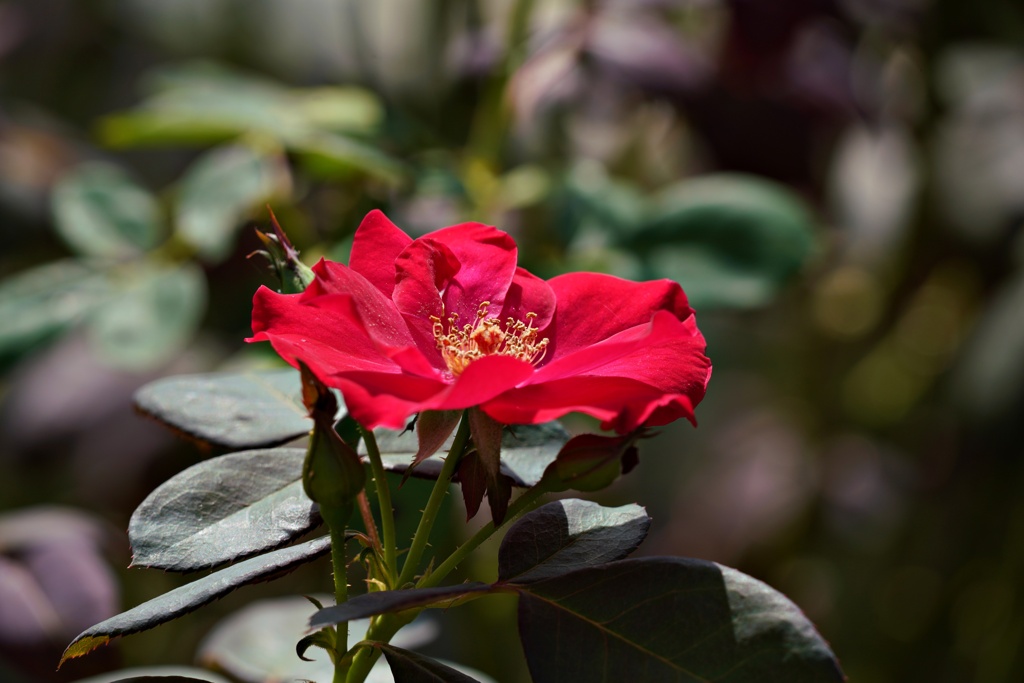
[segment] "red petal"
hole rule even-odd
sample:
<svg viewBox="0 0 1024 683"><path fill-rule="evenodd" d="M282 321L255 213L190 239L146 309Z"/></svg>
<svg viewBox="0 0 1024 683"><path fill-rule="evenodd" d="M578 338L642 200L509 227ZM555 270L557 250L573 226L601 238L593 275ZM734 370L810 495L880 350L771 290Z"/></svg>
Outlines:
<svg viewBox="0 0 1024 683"><path fill-rule="evenodd" d="M412 239L396 226L379 210L374 210L366 215L355 233L349 261L349 265L353 270L362 275L385 295L391 297L396 281L395 261L404 249L411 243Z"/></svg>
<svg viewBox="0 0 1024 683"><path fill-rule="evenodd" d="M530 363L508 356L494 356L483 357L471 362L445 393L424 404L424 408L439 410L447 410L462 409L480 405L518 385L534 374L534 368Z"/></svg>
<svg viewBox="0 0 1024 683"><path fill-rule="evenodd" d="M613 429L620 433L627 433L645 424L655 426L683 417L693 421L693 406L688 396L680 394L666 394L663 390L629 378L582 376L553 381L514 389L481 406L482 410L499 421L511 424L533 424L553 420L572 412L581 412L602 419L602 428Z"/></svg>
<svg viewBox="0 0 1024 683"><path fill-rule="evenodd" d="M347 373L343 375L322 378L324 382L341 390L350 413L363 427L371 429L381 426L401 430L410 416L422 410L423 403L447 387L443 382L407 375L389 375L381 373Z"/></svg>
<svg viewBox="0 0 1024 683"><path fill-rule="evenodd" d="M682 416L693 421L693 409L703 398L711 369L710 362L704 354L705 344L692 316L680 322L673 314L663 310L656 313L652 321L617 334L602 342L561 357L537 371L527 384L511 390L482 407L489 414L501 421L533 423L557 418L569 412L583 412L604 420L604 425L625 433L644 424L664 424Z"/></svg>
<svg viewBox="0 0 1024 683"><path fill-rule="evenodd" d="M417 345L437 368L447 369L436 348L431 317L445 318L440 292L445 289L459 270L460 265L454 254L445 245L420 238L411 244L396 260L397 282L393 294L394 304L403 317Z"/></svg>
<svg viewBox="0 0 1024 683"><path fill-rule="evenodd" d="M363 426L370 429L380 426L401 429L409 417L424 410L459 410L479 405L519 384L533 373L533 368L529 363L505 356L489 356L475 361L450 385L441 380L402 372L360 371L347 371L331 374L309 364L324 383L341 390L351 415Z"/></svg>
<svg viewBox="0 0 1024 683"><path fill-rule="evenodd" d="M313 268L316 277L299 298L302 303L322 307L328 305L326 297L337 295L350 297L364 328L370 336L380 344L390 347L403 347L415 345L414 340L403 318L392 301L363 276L354 270L342 264L321 259Z"/></svg>
<svg viewBox="0 0 1024 683"><path fill-rule="evenodd" d="M703 396L710 372L710 361L704 354L706 345L693 316L681 321L667 311L658 311L650 322L621 332L601 342L560 357L539 369L529 383L540 384L552 380L582 375L632 378L661 389L666 393L679 393L689 395L695 406Z"/></svg>
<svg viewBox="0 0 1024 683"><path fill-rule="evenodd" d="M501 310L506 294L516 272L517 248L515 242L508 234L493 227L477 223L463 223L436 231L421 239L445 245L456 257L461 266L443 293L446 314L458 313L464 323L473 321L480 304L485 301L490 302L492 313Z"/></svg>
<svg viewBox="0 0 1024 683"><path fill-rule="evenodd" d="M339 294L318 297L313 305L302 301L303 295L281 295L261 286L254 296L253 324L254 336L246 341L270 341L278 353L293 366L297 366L295 359L303 360L319 376L341 370L360 369L397 372L398 368L367 334L351 297Z"/></svg>
<svg viewBox="0 0 1024 683"><path fill-rule="evenodd" d="M549 362L563 355L604 340L621 331L650 322L656 310L666 310L682 321L693 313L679 284L666 280L638 283L596 273L571 273L553 278L549 282L557 300L556 312L551 324L541 335L550 339L547 357Z"/></svg>
<svg viewBox="0 0 1024 683"><path fill-rule="evenodd" d="M527 313L535 313L537 317L533 321L533 326L542 329L549 324L554 313L556 304L555 294L547 282L522 268L517 268L511 284L506 295L499 319L504 322L509 317L525 322Z"/></svg>

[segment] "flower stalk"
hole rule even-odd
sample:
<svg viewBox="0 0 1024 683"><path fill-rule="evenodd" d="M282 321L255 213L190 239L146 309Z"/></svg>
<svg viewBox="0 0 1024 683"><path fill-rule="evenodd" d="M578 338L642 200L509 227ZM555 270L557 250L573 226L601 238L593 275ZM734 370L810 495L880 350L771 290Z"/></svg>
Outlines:
<svg viewBox="0 0 1024 683"><path fill-rule="evenodd" d="M380 511L382 540L388 581L388 586L394 586L397 574L397 551L396 547L394 513L389 486L386 476L379 448L372 430L366 429L360 426L360 432L366 445L367 451Z"/></svg>
<svg viewBox="0 0 1024 683"><path fill-rule="evenodd" d="M332 514L333 508L322 509L322 514L329 527L332 545L331 550L331 556L334 584L335 604L342 604L347 601L348 590L345 545L345 527L348 515L343 517ZM348 625L346 621L337 625L336 630L335 651L333 659L335 663L333 683L344 683L347 677L348 667L344 657L348 649Z"/></svg>
<svg viewBox="0 0 1024 683"><path fill-rule="evenodd" d="M534 506L537 501L547 490L542 487L536 486L527 490L512 502L505 518L500 525L495 525L494 521L490 521L480 529L469 539L461 545L443 562L428 575L423 577L417 585L418 589L437 586L462 561L473 551L492 536L499 529L513 522Z"/></svg>
<svg viewBox="0 0 1024 683"><path fill-rule="evenodd" d="M457 467L459 460L464 453L469 441L470 431L468 414L464 414L458 428L452 445L426 505L414 536L400 576L395 587L400 588L413 579L427 544L432 529Z"/></svg>

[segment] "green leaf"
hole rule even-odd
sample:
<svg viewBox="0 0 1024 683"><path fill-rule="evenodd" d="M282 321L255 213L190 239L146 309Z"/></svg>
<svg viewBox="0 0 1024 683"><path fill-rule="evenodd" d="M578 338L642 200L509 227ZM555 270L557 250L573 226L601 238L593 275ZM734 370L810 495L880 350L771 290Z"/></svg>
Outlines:
<svg viewBox="0 0 1024 683"><path fill-rule="evenodd" d="M384 116L383 108L377 96L371 91L356 87L327 86L307 89L292 89L294 101L290 103L310 124L319 129L331 131L364 134L372 133L377 128Z"/></svg>
<svg viewBox="0 0 1024 683"><path fill-rule="evenodd" d="M251 132L267 133L276 137L302 127L302 116L287 107L287 91L276 83L209 63L195 63L155 71L149 75L148 82L152 95L132 111L108 117L101 122L100 136L106 144L117 147L169 144L173 145L217 142Z"/></svg>
<svg viewBox="0 0 1024 683"><path fill-rule="evenodd" d="M548 503L527 514L510 528L500 546L498 562L499 580L524 583L550 578L582 568L622 559L634 551L646 537L651 521L642 507L632 504L614 508L603 507L593 502L576 499L566 499Z"/></svg>
<svg viewBox="0 0 1024 683"><path fill-rule="evenodd" d="M146 190L135 183L118 167L103 162L81 165L60 179L53 191L52 204L57 231L70 247L83 255L107 258L122 258L136 255L155 246L162 236L160 209L154 197Z"/></svg>
<svg viewBox="0 0 1024 683"><path fill-rule="evenodd" d="M109 683L210 683L210 681L226 681L226 679L195 678L190 676L183 676L173 675L169 676L161 675L145 675L141 676L135 676L128 678L122 678L112 679L108 678L96 679L88 679L88 683L95 680L103 681Z"/></svg>
<svg viewBox="0 0 1024 683"><path fill-rule="evenodd" d="M178 235L194 247L204 260L214 263L221 261L231 253L237 234L251 210L273 197L286 195L290 188L290 180L286 164L279 158L260 153L250 147L241 145L230 145L216 148L204 154L187 170L181 181L176 211L176 227Z"/></svg>
<svg viewBox="0 0 1024 683"><path fill-rule="evenodd" d="M501 473L507 476L519 487L530 487L539 482L547 466L553 461L562 447L569 439L569 434L558 421L534 425L517 425L505 431L502 437ZM374 432L381 450L385 470L403 473L408 469L418 450L418 438L412 431L378 429ZM449 436L442 446L439 453L420 462L412 471L412 476L431 479L436 479L441 470L444 455L452 444L453 437ZM364 445L360 453L366 453Z"/></svg>
<svg viewBox="0 0 1024 683"><path fill-rule="evenodd" d="M309 433L312 425L302 404L300 379L297 370L281 370L187 375L165 378L146 385L135 394L135 402L140 411L192 438L223 449L235 450L278 445Z"/></svg>
<svg viewBox="0 0 1024 683"><path fill-rule="evenodd" d="M106 276L80 261L68 259L55 262L22 272L0 283L0 320L4 321L0 328L0 358L18 355L33 348L44 340L83 319L110 296L111 288Z"/></svg>
<svg viewBox="0 0 1024 683"><path fill-rule="evenodd" d="M314 608L304 600L296 596L255 601L218 622L200 643L196 658L199 663L230 675L232 679L244 683L264 683L268 681L292 681L307 680L325 682L333 680L333 665L328 654L318 648L309 650L306 655L313 661L303 661L296 656L296 644L308 630L307 623ZM418 647L435 639L439 630L435 621L421 617L400 630L392 641L400 647ZM368 619L348 623L351 640L359 640L369 627ZM391 679L387 666L381 661L374 669L367 681L380 682ZM323 595L325 602L331 598Z"/></svg>
<svg viewBox="0 0 1024 683"><path fill-rule="evenodd" d="M204 683L229 683L227 679L210 671L188 667L162 666L133 668L90 677L76 681L76 683L142 683L146 682L163 683L193 682L198 681Z"/></svg>
<svg viewBox="0 0 1024 683"><path fill-rule="evenodd" d="M688 682L771 683L811 683L840 682L845 679L832 652L805 616L783 595L742 573L707 561L661 557L625 560L578 571L520 587L519 624L520 635L533 682L542 683L572 680L628 680Z"/></svg>
<svg viewBox="0 0 1024 683"><path fill-rule="evenodd" d="M782 285L798 271L812 254L815 244L813 219L805 205L794 193L780 185L759 178L734 174L718 174L681 182L664 189L653 198L654 206L642 223L621 237L621 244L646 256L653 275L670 278L681 283L694 307L753 307L765 304Z"/></svg>
<svg viewBox="0 0 1024 683"><path fill-rule="evenodd" d="M133 565L183 572L205 569L280 547L313 529L320 521L314 503L303 493L301 479L302 464L305 454L301 449L279 449L238 452L203 461L179 473L154 490L136 510L130 520L128 532L133 551Z"/></svg>
<svg viewBox="0 0 1024 683"><path fill-rule="evenodd" d="M228 450L250 449L278 445L309 433L312 425L302 404L299 372L287 370L200 374L165 378L146 385L135 394L136 406L141 412L198 441ZM519 487L535 486L570 436L559 422L555 421L542 424L514 426L503 434L501 471ZM413 431L378 429L373 431L380 447L386 471L405 472L418 450L418 439ZM413 469L413 476L435 479L443 463L441 454L427 459ZM451 446L452 436L441 446L444 453ZM340 405L338 417L345 416L344 406ZM360 445L360 454L365 456L365 445Z"/></svg>
<svg viewBox="0 0 1024 683"><path fill-rule="evenodd" d="M134 110L106 118L102 123L100 133L106 143L115 146L126 146L216 142L254 132L281 139L321 128L346 130L352 132L370 132L380 120L381 110L372 93L356 88L338 88L291 90L271 80L211 63L191 63L158 70L149 74L148 83L151 95Z"/></svg>
<svg viewBox="0 0 1024 683"><path fill-rule="evenodd" d="M475 679L469 676L428 657L384 643L378 643L373 646L380 649L386 658L394 676L395 683L480 683Z"/></svg>
<svg viewBox="0 0 1024 683"><path fill-rule="evenodd" d="M114 638L147 630L197 609L244 585L276 578L329 552L331 545L330 536L325 536L302 544L274 551L242 562L180 587L87 629L73 640L61 657L60 664L69 659L82 656Z"/></svg>
<svg viewBox="0 0 1024 683"><path fill-rule="evenodd" d="M357 88L288 89L272 81L207 63L186 65L160 71L150 78L153 94L134 110L108 117L101 122L100 136L107 144L115 147L217 143L247 135L277 141L298 154L315 170L333 175L363 172L388 180L397 180L404 172L404 165L375 147L350 136L373 133L383 116L383 108L371 92Z"/></svg>
<svg viewBox="0 0 1024 683"><path fill-rule="evenodd" d="M190 342L198 327L206 307L206 280L202 270L193 264L187 263L176 267L160 267L152 266L134 272L134 276L121 283L122 289L116 300L98 310L89 322L90 337L99 358L109 365L132 371L142 371L154 368L170 360Z"/></svg>
<svg viewBox="0 0 1024 683"><path fill-rule="evenodd" d="M636 187L624 182L614 180L608 177L599 166L589 165L581 165L569 176L566 186L571 209L581 216L583 224L594 223L614 233L629 233L642 220L646 209L646 200Z"/></svg>
<svg viewBox="0 0 1024 683"><path fill-rule="evenodd" d="M341 604L325 608L315 613L309 622L309 628L316 629L386 613L399 612L414 608L435 607L448 607L462 598L493 592L494 588L489 584L478 582L471 582L459 585L374 592L358 595Z"/></svg>
<svg viewBox="0 0 1024 683"><path fill-rule="evenodd" d="M297 153L308 170L322 177L349 177L355 170L368 173L390 182L399 182L406 173L406 167L396 159L367 143L339 134L327 132L318 132L291 138L288 142L289 149Z"/></svg>

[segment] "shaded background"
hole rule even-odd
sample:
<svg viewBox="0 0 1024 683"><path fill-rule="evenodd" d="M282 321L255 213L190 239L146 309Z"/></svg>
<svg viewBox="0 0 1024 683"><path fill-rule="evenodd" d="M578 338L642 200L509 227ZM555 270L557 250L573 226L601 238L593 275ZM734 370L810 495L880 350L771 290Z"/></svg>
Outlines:
<svg viewBox="0 0 1024 683"><path fill-rule="evenodd" d="M0 680L69 680L122 665L191 662L200 639L217 619L258 596L329 589L326 565L306 567L286 583L247 589L191 617L129 639L52 672L64 644L86 626L181 583L179 576L125 568L131 555L123 533L132 510L159 482L206 455L132 413L131 395L142 383L165 375L274 363L264 348L246 348L252 292L271 280L251 228L267 222L268 201L308 263L323 255L343 259L362 214L377 206L413 235L469 218L495 224L516 236L523 265L543 276L581 269L680 281L691 297L716 370L696 429L675 424L643 446L641 467L598 498L606 505L640 501L655 519L641 553L687 555L732 565L786 592L816 622L854 681L1010 682L1024 679L1024 272L1024 7L1005 0L795 0L445 1L271 0L38 0L0 5ZM446 613L436 651L509 681L526 680L510 602L497 600ZM450 512L452 534L463 532L457 502ZM404 511L416 511L414 483Z"/></svg>

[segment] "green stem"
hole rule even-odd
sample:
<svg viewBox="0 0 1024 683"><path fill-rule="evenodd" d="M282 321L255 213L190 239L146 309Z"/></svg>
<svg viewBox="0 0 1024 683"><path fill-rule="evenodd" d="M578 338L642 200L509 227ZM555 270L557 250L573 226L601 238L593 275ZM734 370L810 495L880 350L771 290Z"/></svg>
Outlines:
<svg viewBox="0 0 1024 683"><path fill-rule="evenodd" d="M383 550L387 567L389 583L394 584L394 580L397 574L397 553L395 535L394 513L388 484L379 448L372 430L359 427L366 446L380 509Z"/></svg>
<svg viewBox="0 0 1024 683"><path fill-rule="evenodd" d="M417 569L439 511L449 487L457 465L467 445L470 435L468 413L464 413L452 445L429 498L414 536L400 576L395 587L399 589L413 578Z"/></svg>
<svg viewBox="0 0 1024 683"><path fill-rule="evenodd" d="M335 602L339 605L347 601L347 571L345 545L345 524L342 520L347 520L348 515L334 514L328 509L322 509L322 514L330 529L331 541L331 556L333 569ZM335 651L335 659L336 663L333 679L334 683L344 683L347 673L347 666L340 663L348 649L348 622L337 624Z"/></svg>
<svg viewBox="0 0 1024 683"><path fill-rule="evenodd" d="M367 632L365 637L365 641L389 642L400 629L411 621L421 610L417 610L406 617L400 617L395 614L383 614L376 618ZM349 669L347 683L362 683L380 655L380 650L373 647L365 647L360 649L356 652ZM336 679L335 683L340 683Z"/></svg>
<svg viewBox="0 0 1024 683"><path fill-rule="evenodd" d="M422 588L436 586L467 556L489 538L500 528L514 521L525 512L544 494L545 490L539 487L534 487L526 491L511 504L507 512L506 517L500 526L496 527L493 521L489 522L458 548L440 565L432 572L421 580L416 587Z"/></svg>
<svg viewBox="0 0 1024 683"><path fill-rule="evenodd" d="M468 147L472 155L496 172L501 166L502 147L507 137L511 122L511 114L505 98L508 81L519 66L525 61L530 22L536 0L515 0L511 9L506 40L504 62L500 68L496 69L485 87L484 95L471 124Z"/></svg>

